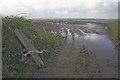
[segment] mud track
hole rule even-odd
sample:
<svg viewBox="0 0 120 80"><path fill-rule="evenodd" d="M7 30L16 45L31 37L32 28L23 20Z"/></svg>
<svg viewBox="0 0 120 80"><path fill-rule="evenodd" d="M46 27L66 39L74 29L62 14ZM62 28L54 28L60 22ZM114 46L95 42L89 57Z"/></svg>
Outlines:
<svg viewBox="0 0 120 80"><path fill-rule="evenodd" d="M48 31L55 30L53 31L60 32L63 27L64 31L62 32L66 33L66 37L64 38L61 37L61 47L60 45L51 57L50 56L50 61L47 62L46 65L39 69L32 77L39 78L97 78L101 77L100 70L99 66L97 62L95 53L94 53L88 48L81 43L81 45L78 45L75 39L79 36L79 37L84 36L82 37L87 36L91 34L99 34L103 33L98 32L94 29L83 27L78 26L74 25L64 24L60 23L62 24L54 24L54 27L51 26L53 26L52 23L49 27L45 27ZM35 28L40 28L41 26L41 24L32 23Z"/></svg>

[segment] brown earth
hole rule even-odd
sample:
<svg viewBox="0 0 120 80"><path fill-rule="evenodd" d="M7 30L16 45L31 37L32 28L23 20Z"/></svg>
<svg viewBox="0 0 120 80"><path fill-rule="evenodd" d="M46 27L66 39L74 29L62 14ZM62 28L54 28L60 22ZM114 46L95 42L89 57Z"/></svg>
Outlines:
<svg viewBox="0 0 120 80"><path fill-rule="evenodd" d="M83 47L78 47L78 46L74 44L74 35L72 35L72 30L70 31L72 36L64 38L61 39L61 45L60 43L61 47L60 45L56 50L53 55L52 54L48 62L46 62L45 66L41 66L43 67L41 68L36 72L34 74L32 77L39 78L87 78L100 77L99 70L96 60L94 53L93 53L86 48L87 47L81 46ZM58 32L60 29L59 25L58 25L55 23L54 27L51 26L53 25L49 23L49 26L45 26L45 23L43 26L42 23L37 22L33 22L34 29L35 28L40 28L44 26L48 30L46 31L50 31L53 30ZM74 32L74 29L73 30Z"/></svg>

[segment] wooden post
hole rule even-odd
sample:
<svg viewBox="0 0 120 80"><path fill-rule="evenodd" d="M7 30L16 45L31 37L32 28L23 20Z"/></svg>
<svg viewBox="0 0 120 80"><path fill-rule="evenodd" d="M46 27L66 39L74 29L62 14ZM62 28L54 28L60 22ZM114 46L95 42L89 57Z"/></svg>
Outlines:
<svg viewBox="0 0 120 80"><path fill-rule="evenodd" d="M18 29L15 29L14 31L16 35L19 39L28 52L31 51L35 51L35 48L33 44L31 44L30 40L26 37L24 33ZM37 52L31 52L30 54L33 58L39 67L42 65L44 65L43 61L42 60L38 54Z"/></svg>

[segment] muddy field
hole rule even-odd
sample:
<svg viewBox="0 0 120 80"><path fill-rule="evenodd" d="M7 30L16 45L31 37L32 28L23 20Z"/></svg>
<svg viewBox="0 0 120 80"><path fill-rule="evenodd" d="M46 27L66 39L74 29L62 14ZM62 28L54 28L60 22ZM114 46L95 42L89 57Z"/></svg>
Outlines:
<svg viewBox="0 0 120 80"><path fill-rule="evenodd" d="M114 44L110 39L110 37L108 37L108 33L106 29L105 28L106 26L102 24L92 23L89 22L85 23L70 23L66 21L58 22L60 21L44 21L34 20L33 22L32 20L33 26L33 27L37 29L38 28L42 29L45 28L46 30L47 31L53 33L53 35L59 35L61 38L61 42L60 44L54 53L50 58L48 62L46 62L45 66L42 66L36 73L35 71L34 75L30 77L45 78L96 78L94 77L101 78L117 78L118 76L117 70L118 71L117 61L118 63L117 58L118 53L115 49Z"/></svg>

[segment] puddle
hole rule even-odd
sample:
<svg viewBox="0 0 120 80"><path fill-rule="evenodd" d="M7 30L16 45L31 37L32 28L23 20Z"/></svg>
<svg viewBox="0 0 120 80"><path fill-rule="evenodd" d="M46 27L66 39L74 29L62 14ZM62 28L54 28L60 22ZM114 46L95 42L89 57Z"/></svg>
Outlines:
<svg viewBox="0 0 120 80"><path fill-rule="evenodd" d="M114 45L113 44L106 35L99 35L95 34L91 34L88 36L77 37L75 43L76 41L76 45L81 46L79 45L84 44L86 46L95 53L98 61L99 66L101 71L102 77L117 77L117 73L116 68L112 68L109 66L106 65L108 64L103 62L105 62L109 59L111 59L117 63L117 53L114 49Z"/></svg>
<svg viewBox="0 0 120 80"><path fill-rule="evenodd" d="M96 58L100 69L100 73L102 78L117 78L118 76L118 69L117 64L118 60L117 62L118 58L117 56L118 52L114 49L114 45L113 43L106 34L108 32L105 29L106 26L104 26L96 24L86 23L88 24L81 26L83 25L76 25L78 26L78 30L83 34L83 36L79 36L79 34L75 32L73 32L74 34L75 40L75 44L79 47L84 44L86 46L92 51L96 54ZM87 33L80 29L80 27L87 27L85 28L96 30L94 31L101 33L99 34L91 33ZM67 39L68 43L70 41L72 40L69 40L73 38L69 38L72 36L68 28L66 28L68 32L67 37L68 37ZM113 66L107 65L109 60L113 61L109 63L112 65L112 63L116 65L117 66Z"/></svg>

